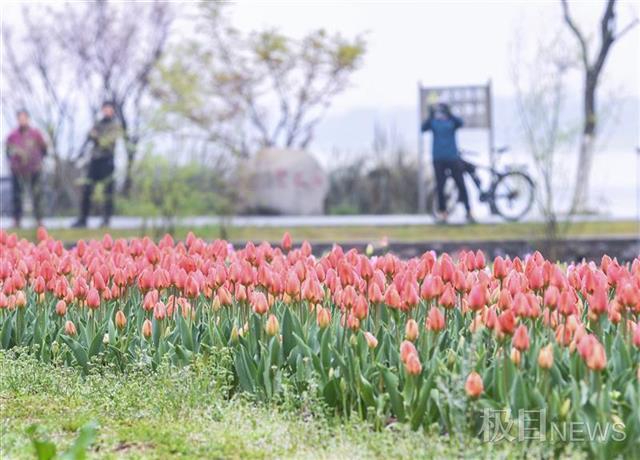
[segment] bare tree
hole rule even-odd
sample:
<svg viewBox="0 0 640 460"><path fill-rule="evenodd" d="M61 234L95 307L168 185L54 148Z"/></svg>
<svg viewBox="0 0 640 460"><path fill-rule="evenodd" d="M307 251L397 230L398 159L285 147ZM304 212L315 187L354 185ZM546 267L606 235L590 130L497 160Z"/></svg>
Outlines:
<svg viewBox="0 0 640 460"><path fill-rule="evenodd" d="M536 176L541 186L537 188L537 203L545 223L545 236L549 245L548 251L553 251L553 245L569 228L573 214L573 207L562 199L559 183L562 178L562 170L558 156L560 149L568 146L575 137L575 130L563 120L567 92L566 76L574 65L574 61L568 53L559 33L547 42L539 42L533 56L529 59L523 56L524 48L521 38L514 42L511 66L513 82L516 94L516 106L518 118L526 145L536 171Z"/></svg>
<svg viewBox="0 0 640 460"><path fill-rule="evenodd" d="M169 3L158 1L150 3L117 3L104 0L79 4L67 5L63 10L54 10L57 27L52 32L67 55L66 65L70 64L79 81L85 84L84 90L89 97L92 108L97 109L101 99L112 100L123 127L127 157L125 180L123 190L126 195L131 187L131 172L141 138L145 135L143 106L150 87L150 75L163 55L174 16Z"/></svg>
<svg viewBox="0 0 640 460"><path fill-rule="evenodd" d="M25 32L19 37L10 26L5 27L3 55L6 63L3 76L3 106L11 110L21 105L29 109L37 123L45 129L50 140L55 164L55 190L74 184L59 172L78 154L85 139L79 125L94 116L103 100L112 100L124 129L127 162L123 191L127 193L131 186L131 172L140 142L149 132L150 126L146 118L149 100L151 74L164 53L174 15L170 4L165 2L140 3L132 2L120 3L99 1L40 7L26 7L21 11Z"/></svg>
<svg viewBox="0 0 640 460"><path fill-rule="evenodd" d="M347 88L352 73L360 66L364 52L364 41L361 36L351 40L319 30L310 33L298 41L272 29L246 34L240 32L231 25L225 14L225 8L220 2L202 2L199 20L199 37L175 53L164 64L163 77L156 87L157 95L165 101L164 111L188 121L191 129L194 125L206 136L236 154L242 155L261 147L278 146L304 149L311 142L315 128L336 96Z"/></svg>
<svg viewBox="0 0 640 460"><path fill-rule="evenodd" d="M580 59L584 73L583 108L583 119L582 138L580 144L577 173L573 198L573 207L583 211L587 205L589 189L589 180L599 120L597 114L597 92L604 66L613 44L639 23L637 17L624 27L616 28L616 14L615 10L616 0L607 0L603 14L600 20L599 34L600 38L599 47L593 57L590 47L590 41L571 16L567 0L561 0L564 21L578 42Z"/></svg>
<svg viewBox="0 0 640 460"><path fill-rule="evenodd" d="M68 204L74 194L73 183L68 176L73 168L67 160L76 149L77 140L75 119L82 106L82 97L76 90L77 82L70 78L64 66L60 65L65 57L60 47L51 42L51 37L47 32L53 26L48 16L36 14L30 7L22 9L22 16L27 33L21 36L17 34L14 28L6 23L3 28L3 50L2 99L3 115L6 120L13 120L17 109L24 108L28 110L36 125L44 130L49 143L49 152L54 164L53 184L55 205L62 201Z"/></svg>

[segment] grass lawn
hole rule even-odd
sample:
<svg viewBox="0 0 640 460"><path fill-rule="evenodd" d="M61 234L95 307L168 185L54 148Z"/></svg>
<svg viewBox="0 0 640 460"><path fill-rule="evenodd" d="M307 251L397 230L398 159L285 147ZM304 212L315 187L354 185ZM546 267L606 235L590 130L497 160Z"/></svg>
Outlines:
<svg viewBox="0 0 640 460"><path fill-rule="evenodd" d="M503 223L501 224L480 224L464 226L457 225L403 226L372 227L368 226L336 227L298 227L290 228L268 227L228 227L223 233L218 226L201 227L192 230L199 236L207 239L224 238L231 241L279 241L285 231L289 231L296 242L307 240L314 242L374 241L386 237L391 241L494 240L517 239L542 239L544 235L543 223ZM640 223L631 221L598 221L573 223L566 236L583 238L603 236L626 237L637 237L640 233ZM106 230L98 229L63 229L51 230L50 234L56 238L66 242L71 242L83 239L101 238ZM148 235L157 238L164 233L152 230L130 229L120 230L114 229L109 231L113 237L131 237ZM19 230L19 235L29 239L35 239L35 229ZM182 239L192 228L178 227L175 232L175 237Z"/></svg>
<svg viewBox="0 0 640 460"><path fill-rule="evenodd" d="M34 458L34 449L26 431L32 424L38 424L38 438L48 439L56 445L59 453L69 448L81 427L91 421L98 422L97 436L87 452L90 458L419 458L489 458L493 459L549 457L548 446L513 443L488 444L474 438L449 438L436 433L412 432L405 426L392 425L380 432L374 432L366 422L356 419L345 421L323 409L322 405L307 395L286 394L281 401L268 406L253 402L241 395L229 395L228 375L219 364L202 362L185 369L165 368L152 372L144 365L122 374L105 368L83 377L78 370L42 364L25 354L17 356L12 352L0 352L0 415L2 426L0 441L0 458ZM560 458L582 458L576 453L566 453Z"/></svg>

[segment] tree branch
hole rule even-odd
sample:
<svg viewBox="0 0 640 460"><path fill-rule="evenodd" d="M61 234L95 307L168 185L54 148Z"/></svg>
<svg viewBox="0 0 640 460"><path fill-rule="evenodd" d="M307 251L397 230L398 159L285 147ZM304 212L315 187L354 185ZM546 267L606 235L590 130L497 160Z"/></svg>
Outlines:
<svg viewBox="0 0 640 460"><path fill-rule="evenodd" d="M567 0L561 0L563 10L564 20L565 22L572 31L579 43L581 51L581 55L583 64L586 69L590 68L588 52L588 48L586 40L580 30L574 22L570 14Z"/></svg>

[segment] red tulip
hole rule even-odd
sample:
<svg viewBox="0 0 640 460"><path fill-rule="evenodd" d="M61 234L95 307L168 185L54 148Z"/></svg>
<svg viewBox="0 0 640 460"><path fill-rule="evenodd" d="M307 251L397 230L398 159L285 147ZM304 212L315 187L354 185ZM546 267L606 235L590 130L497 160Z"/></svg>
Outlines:
<svg viewBox="0 0 640 460"><path fill-rule="evenodd" d="M525 325L520 325L516 330L513 336L512 343L513 347L521 351L527 351L530 345L528 331Z"/></svg>
<svg viewBox="0 0 640 460"><path fill-rule="evenodd" d="M400 309L403 304L402 300L395 286L396 285L391 284L386 291L384 300L387 305L391 308Z"/></svg>
<svg viewBox="0 0 640 460"><path fill-rule="evenodd" d="M154 305L153 312L154 318L158 321L164 320L167 315L167 308L163 302L159 301ZM173 314L173 310L172 310L170 316L174 315Z"/></svg>
<svg viewBox="0 0 640 460"><path fill-rule="evenodd" d="M76 328L73 322L69 320L67 320L65 324L65 333L69 336L74 336L78 333L77 332Z"/></svg>
<svg viewBox="0 0 640 460"><path fill-rule="evenodd" d="M251 299L251 303L253 311L258 314L261 315L265 314L268 311L269 307L267 300L263 292L254 292Z"/></svg>
<svg viewBox="0 0 640 460"><path fill-rule="evenodd" d="M545 306L551 309L555 309L557 306L560 293L557 287L551 284L546 290L544 296L544 300L543 302Z"/></svg>
<svg viewBox="0 0 640 460"><path fill-rule="evenodd" d="M608 298L607 293L604 288L597 288L593 290L593 294L590 294L587 299L589 307L589 311L599 315L603 314L607 312L608 302Z"/></svg>
<svg viewBox="0 0 640 460"><path fill-rule="evenodd" d="M467 394L470 398L474 399L478 397L483 393L484 389L482 378L477 372L471 372L468 377L465 384L465 390Z"/></svg>
<svg viewBox="0 0 640 460"><path fill-rule="evenodd" d="M476 311L480 310L486 306L487 300L487 290L483 285L477 284L472 287L468 299L469 306L472 310Z"/></svg>
<svg viewBox="0 0 640 460"><path fill-rule="evenodd" d="M67 305L65 301L64 300L60 300L56 303L55 310L56 314L60 316L64 316L66 314L67 310Z"/></svg>
<svg viewBox="0 0 640 460"><path fill-rule="evenodd" d="M558 310L562 315L567 316L577 313L576 299L573 293L569 290L565 290L561 292L558 302Z"/></svg>
<svg viewBox="0 0 640 460"><path fill-rule="evenodd" d="M440 310L436 307L432 307L429 311L426 321L426 328L436 333L444 329L445 325L445 320L444 316Z"/></svg>
<svg viewBox="0 0 640 460"><path fill-rule="evenodd" d="M420 375L422 371L422 366L418 357L417 353L411 353L408 357L405 363L405 368L408 374L415 376Z"/></svg>
<svg viewBox="0 0 640 460"><path fill-rule="evenodd" d="M606 367L607 363L607 359L605 350L603 345L597 341L593 342L593 347L586 360L587 367L591 370L597 372L602 370Z"/></svg>
<svg viewBox="0 0 640 460"><path fill-rule="evenodd" d="M453 288L450 284L446 284L443 291L440 297L438 303L445 308L453 308L456 303L456 296L455 292Z"/></svg>
<svg viewBox="0 0 640 460"><path fill-rule="evenodd" d="M506 264L503 258L498 256L494 259L493 270L493 274L494 278L501 280L505 278L507 274L507 269Z"/></svg>
<svg viewBox="0 0 640 460"><path fill-rule="evenodd" d="M281 245L283 249L283 250L287 251L291 250L292 246L292 238L289 232L285 232L282 238Z"/></svg>
<svg viewBox="0 0 640 460"><path fill-rule="evenodd" d="M417 356L417 351L414 344L411 342L407 340L406 340L401 343L400 350L400 357L402 362L406 364L408 357L412 354L416 354Z"/></svg>
<svg viewBox="0 0 640 460"><path fill-rule="evenodd" d="M497 323L499 328L499 332L508 335L512 335L515 328L516 318L512 310L506 310L499 315Z"/></svg>

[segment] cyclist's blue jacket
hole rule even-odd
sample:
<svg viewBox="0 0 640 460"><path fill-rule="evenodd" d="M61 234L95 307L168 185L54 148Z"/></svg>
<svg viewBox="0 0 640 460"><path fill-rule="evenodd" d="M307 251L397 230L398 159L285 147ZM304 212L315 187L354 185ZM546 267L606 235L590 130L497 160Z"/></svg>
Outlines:
<svg viewBox="0 0 640 460"><path fill-rule="evenodd" d="M462 119L451 114L448 118L444 119L431 117L422 123L422 132L431 130L433 135L432 152L432 157L434 161L441 160L453 160L459 158L459 151L457 147L455 132L459 128L464 125Z"/></svg>

